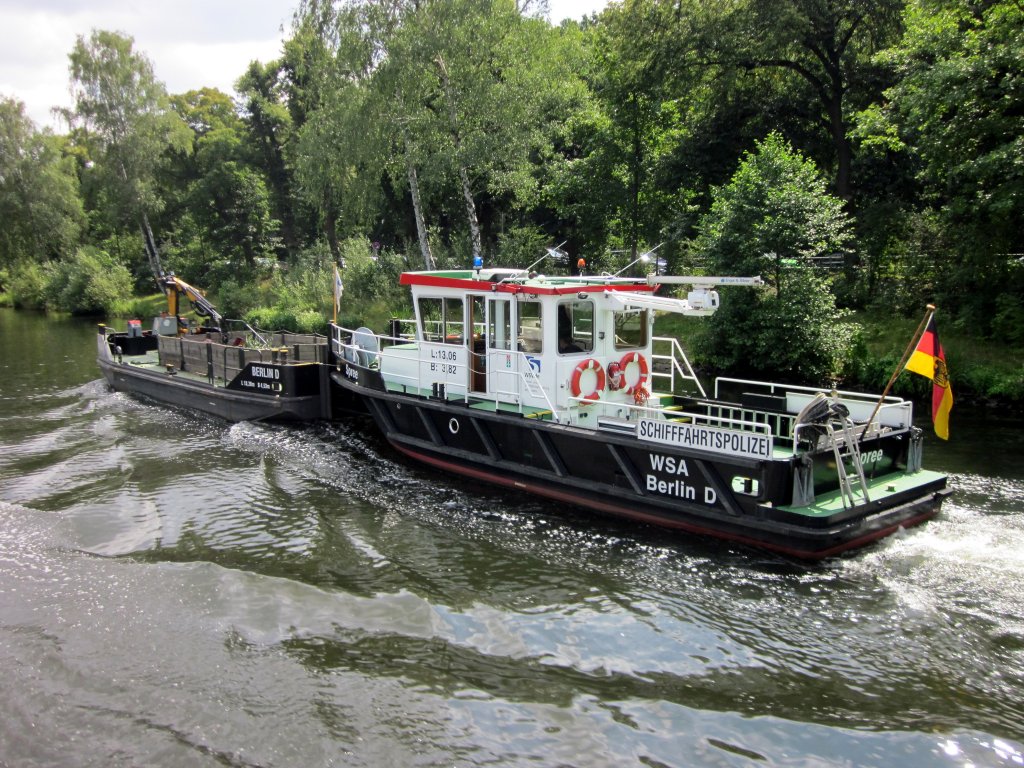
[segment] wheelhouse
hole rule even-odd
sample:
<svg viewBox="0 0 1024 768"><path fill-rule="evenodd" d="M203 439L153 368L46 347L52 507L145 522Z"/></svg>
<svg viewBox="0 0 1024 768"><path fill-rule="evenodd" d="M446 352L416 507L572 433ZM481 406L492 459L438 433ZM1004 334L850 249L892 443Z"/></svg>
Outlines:
<svg viewBox="0 0 1024 768"><path fill-rule="evenodd" d="M386 352L388 379L406 389L443 390L449 398L481 397L530 410L541 409L562 415L562 420L586 419L586 413L570 416L575 406L601 401L631 403L650 377L654 314L642 301L654 295L656 287L635 279L560 277L549 278L513 270L494 269L474 271L403 273L401 282L411 287L415 319L396 328Z"/></svg>

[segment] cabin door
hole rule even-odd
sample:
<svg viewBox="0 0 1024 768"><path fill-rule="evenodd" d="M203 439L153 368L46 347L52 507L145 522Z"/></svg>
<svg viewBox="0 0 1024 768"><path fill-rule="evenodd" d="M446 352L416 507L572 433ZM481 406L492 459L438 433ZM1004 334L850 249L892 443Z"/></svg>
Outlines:
<svg viewBox="0 0 1024 768"><path fill-rule="evenodd" d="M487 351L486 368L487 391L497 399L514 402L518 399L518 380L513 353L512 301L506 297L487 297L486 302L486 347Z"/></svg>
<svg viewBox="0 0 1024 768"><path fill-rule="evenodd" d="M486 341L487 337L486 304L486 295L470 295L468 305L468 331L466 335L469 357L469 380L468 384L470 392L483 393L487 391L486 366L487 354Z"/></svg>

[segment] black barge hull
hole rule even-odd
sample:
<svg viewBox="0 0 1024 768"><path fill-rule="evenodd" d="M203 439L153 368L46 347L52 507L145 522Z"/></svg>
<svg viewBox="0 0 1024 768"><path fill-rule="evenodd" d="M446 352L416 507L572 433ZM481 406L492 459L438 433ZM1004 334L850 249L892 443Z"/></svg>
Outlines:
<svg viewBox="0 0 1024 768"><path fill-rule="evenodd" d="M226 389L222 387L191 381L171 375L137 370L122 366L101 364L100 367L108 383L114 390L139 395L166 404L196 411L232 422L268 420L302 421L322 418L320 395L296 396L251 395Z"/></svg>
<svg viewBox="0 0 1024 768"><path fill-rule="evenodd" d="M326 366L313 363L285 365L261 364L248 366L226 385L212 383L180 372L133 365L128 354L123 355L120 361L110 350L110 343L101 334L98 347L98 365L109 386L115 390L141 396L158 402L199 412L231 422L268 420L305 421L330 417L330 389Z"/></svg>
<svg viewBox="0 0 1024 768"><path fill-rule="evenodd" d="M945 476L923 471L903 488L887 477L872 487L872 502L808 511L784 506L792 498L793 462L781 460L764 461L642 443L633 437L603 430L594 431L513 414L479 410L463 402L385 391L375 371L346 365L347 375L332 373L336 386L363 397L378 427L392 446L416 461L497 487L533 494L616 517L727 540L803 559L819 559L860 547L935 516L947 494ZM752 479L754 494L734 491L736 477ZM893 448L880 443L876 446L880 453Z"/></svg>

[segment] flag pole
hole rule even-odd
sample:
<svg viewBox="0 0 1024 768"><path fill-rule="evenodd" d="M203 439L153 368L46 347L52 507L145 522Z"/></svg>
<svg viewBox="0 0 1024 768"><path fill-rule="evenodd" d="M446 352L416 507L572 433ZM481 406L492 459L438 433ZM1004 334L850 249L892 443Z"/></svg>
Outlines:
<svg viewBox="0 0 1024 768"><path fill-rule="evenodd" d="M919 325L876 404L859 437L858 442L862 440L882 405L890 390L906 364L917 345L936 309L935 305L929 303L926 308L926 314Z"/></svg>
<svg viewBox="0 0 1024 768"><path fill-rule="evenodd" d="M337 264L333 264L332 292L332 311L333 309L332 323L337 326L337 316L339 307L340 297L338 288L340 280L340 277Z"/></svg>

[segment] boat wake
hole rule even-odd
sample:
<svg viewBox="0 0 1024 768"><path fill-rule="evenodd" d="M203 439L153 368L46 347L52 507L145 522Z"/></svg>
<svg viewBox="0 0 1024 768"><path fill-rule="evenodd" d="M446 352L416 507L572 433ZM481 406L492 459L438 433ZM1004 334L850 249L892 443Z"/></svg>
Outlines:
<svg viewBox="0 0 1024 768"><path fill-rule="evenodd" d="M1005 594L1010 604L1019 603L1017 589L1024 572L1024 481L983 477L976 475L953 475L952 479L955 490L939 517L925 525L896 537L861 557L842 561L849 571L887 574L892 578L911 577L923 587L939 590L940 595L970 592L984 595L987 602ZM1013 610L1024 620L1024 605Z"/></svg>
<svg viewBox="0 0 1024 768"><path fill-rule="evenodd" d="M1013 702L1024 684L1024 604L1019 587L1024 580L1024 482L971 475L952 476L955 493L938 518L857 558L841 561L844 575L860 579L877 578L899 605L906 622L919 628L919 639L928 634L943 638L935 654L947 657L942 665L960 668L972 683L1004 694L1000 701ZM991 699L990 710L1003 709ZM1006 712L1009 721L1017 716Z"/></svg>

